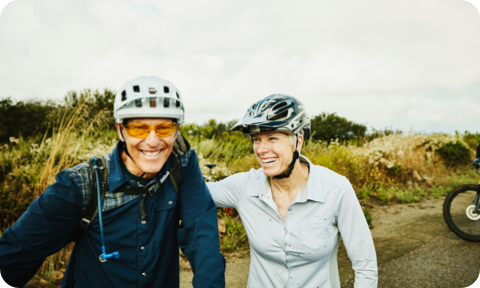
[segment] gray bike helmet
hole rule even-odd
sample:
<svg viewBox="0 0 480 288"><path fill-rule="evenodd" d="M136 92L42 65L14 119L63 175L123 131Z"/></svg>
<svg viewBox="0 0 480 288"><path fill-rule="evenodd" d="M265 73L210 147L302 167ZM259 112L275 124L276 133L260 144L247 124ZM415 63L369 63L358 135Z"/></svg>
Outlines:
<svg viewBox="0 0 480 288"><path fill-rule="evenodd" d="M280 94L273 94L253 104L242 119L232 127L231 131L241 131L250 137L254 134L264 132L286 132L291 135L298 137L299 132L303 135L305 140L309 140L311 128L310 118L302 102L291 96ZM277 179L288 178L293 170L295 162L299 157L299 153L296 146L293 154L293 158L286 173L274 176L273 179Z"/></svg>
<svg viewBox="0 0 480 288"><path fill-rule="evenodd" d="M305 141L309 139L311 129L310 118L303 104L298 100L291 96L280 94L273 94L253 104L247 111L244 117L232 127L231 131L241 131L245 134L249 135L262 132L279 131L283 131L295 136L299 133L303 133Z"/></svg>

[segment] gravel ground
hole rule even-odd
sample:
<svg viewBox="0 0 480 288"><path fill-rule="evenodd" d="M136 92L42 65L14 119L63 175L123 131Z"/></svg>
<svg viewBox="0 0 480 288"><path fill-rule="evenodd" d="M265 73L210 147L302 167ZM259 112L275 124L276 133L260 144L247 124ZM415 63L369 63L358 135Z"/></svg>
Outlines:
<svg viewBox="0 0 480 288"><path fill-rule="evenodd" d="M471 286L479 276L480 268L480 243L475 243L464 241L453 234L445 224L442 213L443 197L411 204L395 204L383 206L372 205L371 212L374 218L373 223L374 227L371 231L375 244L379 269L379 287L446 287L451 288ZM250 258L247 250L243 252L225 255L227 260L226 280L228 288L246 287ZM338 254L339 270L342 288L353 287L354 273L342 242ZM181 288L187 288L192 287L191 283L192 275L188 262L182 264L181 279Z"/></svg>

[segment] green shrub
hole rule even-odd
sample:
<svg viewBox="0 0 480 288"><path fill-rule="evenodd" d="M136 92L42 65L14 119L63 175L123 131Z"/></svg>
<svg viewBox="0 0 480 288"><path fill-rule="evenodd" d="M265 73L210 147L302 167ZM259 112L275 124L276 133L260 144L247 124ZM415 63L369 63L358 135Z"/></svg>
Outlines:
<svg viewBox="0 0 480 288"><path fill-rule="evenodd" d="M366 205L362 207L365 218L370 229L374 228L373 227L372 223L373 217L370 213L369 209L370 208Z"/></svg>
<svg viewBox="0 0 480 288"><path fill-rule="evenodd" d="M226 231L220 240L220 249L223 251L232 251L240 249L244 245L248 243L245 229L241 220L237 217L233 218L228 216L226 216L221 219L225 221Z"/></svg>
<svg viewBox="0 0 480 288"><path fill-rule="evenodd" d="M357 138L363 138L367 129L365 125L356 123L348 120L346 118L336 115L336 113L330 113L322 112L321 114L316 116L311 120L312 134L312 140L320 140L328 142L332 140L338 139L343 142Z"/></svg>
<svg viewBox="0 0 480 288"><path fill-rule="evenodd" d="M465 165L469 164L471 160L471 154L469 149L461 142L457 140L456 142L449 142L445 143L438 149L436 151L440 156L443 160L446 165L450 167L454 166Z"/></svg>
<svg viewBox="0 0 480 288"><path fill-rule="evenodd" d="M471 133L467 131L465 131L465 133L462 138L463 138L464 141L471 149L476 150L478 146L480 143L480 133Z"/></svg>
<svg viewBox="0 0 480 288"><path fill-rule="evenodd" d="M26 138L39 134L44 134L47 130L51 121L50 122L49 116L55 111L56 107L52 102L29 101L25 102L21 101L15 102L8 98L0 100L0 115L2 115L2 121L0 121L0 143L8 143L11 136L12 137L18 138L22 136Z"/></svg>
<svg viewBox="0 0 480 288"><path fill-rule="evenodd" d="M103 91L85 89L79 92L73 91L68 92L64 99L64 104L56 104L52 101L40 102L42 101L21 101L15 102L9 98L0 100L0 115L2 115L2 121L0 121L0 143L8 143L11 137L19 138L21 135L25 138L34 138L41 141L42 136L52 137L54 130L63 119L68 117L81 106L88 109L82 108L84 112L78 120L79 124L86 124L92 126L107 124L112 130L115 122L113 116L113 104L115 92L105 88ZM101 118L104 123L98 123L99 115L108 112L108 117Z"/></svg>

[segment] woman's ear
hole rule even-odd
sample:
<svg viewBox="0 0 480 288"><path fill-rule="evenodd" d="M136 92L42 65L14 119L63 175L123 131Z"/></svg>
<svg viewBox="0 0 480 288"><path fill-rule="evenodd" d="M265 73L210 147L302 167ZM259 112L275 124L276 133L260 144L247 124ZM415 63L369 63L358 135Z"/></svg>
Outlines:
<svg viewBox="0 0 480 288"><path fill-rule="evenodd" d="M297 150L300 152L303 145L304 140L304 136L303 135L299 133L297 137Z"/></svg>

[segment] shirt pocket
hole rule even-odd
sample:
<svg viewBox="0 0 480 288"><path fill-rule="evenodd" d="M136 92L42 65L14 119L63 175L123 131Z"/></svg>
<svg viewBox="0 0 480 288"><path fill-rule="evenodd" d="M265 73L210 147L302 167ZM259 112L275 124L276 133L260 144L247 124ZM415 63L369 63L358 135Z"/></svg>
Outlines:
<svg viewBox="0 0 480 288"><path fill-rule="evenodd" d="M160 189L156 194L154 197L156 197L155 202L155 211L159 211L172 209L173 208L177 205L178 197L175 191L176 190L166 189Z"/></svg>
<svg viewBox="0 0 480 288"><path fill-rule="evenodd" d="M316 250L329 239L330 234L327 228L327 222L323 222L321 223L302 223L302 245L303 245L313 250Z"/></svg>
<svg viewBox="0 0 480 288"><path fill-rule="evenodd" d="M171 209L175 207L177 203L177 199L176 195L170 195L170 197L161 197L160 200L155 203L155 210L158 211L166 210Z"/></svg>

